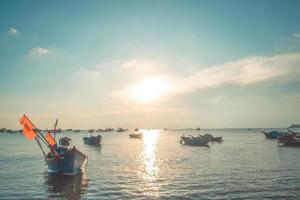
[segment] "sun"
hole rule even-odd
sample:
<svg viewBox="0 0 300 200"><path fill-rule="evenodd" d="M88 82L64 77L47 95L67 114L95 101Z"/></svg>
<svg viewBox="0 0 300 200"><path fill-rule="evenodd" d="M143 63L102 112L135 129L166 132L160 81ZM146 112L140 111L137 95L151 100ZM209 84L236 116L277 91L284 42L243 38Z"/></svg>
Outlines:
<svg viewBox="0 0 300 200"><path fill-rule="evenodd" d="M134 99L140 103L147 103L152 101L158 98L167 92L168 88L168 86L166 82L163 78L159 77L153 77L149 78L146 78L144 79L139 83L135 86L131 88L131 94Z"/></svg>

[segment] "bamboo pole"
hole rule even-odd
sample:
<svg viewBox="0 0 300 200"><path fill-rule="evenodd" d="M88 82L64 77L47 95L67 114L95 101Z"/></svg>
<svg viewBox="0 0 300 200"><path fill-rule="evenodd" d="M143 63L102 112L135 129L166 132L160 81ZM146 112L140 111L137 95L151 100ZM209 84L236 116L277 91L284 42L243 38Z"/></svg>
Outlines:
<svg viewBox="0 0 300 200"><path fill-rule="evenodd" d="M36 136L35 139L41 150L44 156L45 157L46 157L46 153L45 153L39 140L39 138L38 140Z"/></svg>

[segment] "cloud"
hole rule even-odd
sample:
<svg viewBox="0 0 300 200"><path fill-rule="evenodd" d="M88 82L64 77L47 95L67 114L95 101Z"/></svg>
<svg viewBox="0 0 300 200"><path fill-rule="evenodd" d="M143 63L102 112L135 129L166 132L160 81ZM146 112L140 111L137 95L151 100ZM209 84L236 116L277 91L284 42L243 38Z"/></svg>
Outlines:
<svg viewBox="0 0 300 200"><path fill-rule="evenodd" d="M295 72L299 72L298 66L300 65L300 53L294 53L292 54L283 54L267 57L260 56L256 57L250 57L216 66L205 68L191 75L183 77L177 76L170 77L173 82L173 89L169 92L174 93L187 92L204 89L212 88L217 87L228 84L244 85L248 85L257 83L262 81L266 81L277 77L281 77L285 75L291 74Z"/></svg>
<svg viewBox="0 0 300 200"><path fill-rule="evenodd" d="M20 31L13 27L11 27L7 30L7 34L10 36L17 36L23 33L20 32Z"/></svg>
<svg viewBox="0 0 300 200"><path fill-rule="evenodd" d="M294 33L293 36L295 38L300 39L300 33Z"/></svg>
<svg viewBox="0 0 300 200"><path fill-rule="evenodd" d="M145 70L152 69L156 64L150 62L137 60L131 60L127 61L121 64L121 69L129 70L133 69L131 70Z"/></svg>
<svg viewBox="0 0 300 200"><path fill-rule="evenodd" d="M37 47L33 47L35 48L30 49L27 55L25 56L31 58L36 57L40 57L48 55L53 51L53 49L47 48Z"/></svg>
<svg viewBox="0 0 300 200"><path fill-rule="evenodd" d="M280 54L272 56L262 56L248 57L214 66L208 67L203 67L199 70L189 74L182 73L164 74L155 75L161 78L166 85L168 85L168 89L164 93L164 97L175 95L196 91L204 90L229 85L253 85L257 83L265 81L288 80L293 80L298 78L300 74L300 53L292 53L288 54ZM153 78L156 76L147 75L147 76L138 77L137 79L126 79L124 83L120 83L121 87L116 90L110 92L111 97L121 99L125 102L126 98L128 103L134 98L130 91L130 89L139 85L141 80L146 80L146 77ZM141 94L146 93L149 89L144 92L140 92Z"/></svg>
<svg viewBox="0 0 300 200"><path fill-rule="evenodd" d="M82 68L77 72L73 75L74 80L75 79L84 80L94 80L99 78L101 73L99 72L101 71L94 69L90 69Z"/></svg>

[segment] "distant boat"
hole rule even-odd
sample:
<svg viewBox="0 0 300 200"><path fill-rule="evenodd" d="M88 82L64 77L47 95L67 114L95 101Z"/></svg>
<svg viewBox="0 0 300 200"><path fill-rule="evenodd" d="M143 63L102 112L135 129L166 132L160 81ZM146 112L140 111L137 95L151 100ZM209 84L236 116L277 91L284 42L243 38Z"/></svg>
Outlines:
<svg viewBox="0 0 300 200"><path fill-rule="evenodd" d="M131 133L133 134L129 134L129 138L138 139L142 139L143 137L143 133Z"/></svg>
<svg viewBox="0 0 300 200"><path fill-rule="evenodd" d="M288 127L290 128L300 128L300 124L293 124Z"/></svg>
<svg viewBox="0 0 300 200"><path fill-rule="evenodd" d="M95 131L96 132L110 132L114 130L115 129L109 128L102 129L100 128Z"/></svg>
<svg viewBox="0 0 300 200"><path fill-rule="evenodd" d="M94 133L95 132L94 129L89 129L88 132L90 133Z"/></svg>
<svg viewBox="0 0 300 200"><path fill-rule="evenodd" d="M8 133L18 133L18 131L16 130L11 130L9 129L5 131Z"/></svg>
<svg viewBox="0 0 300 200"><path fill-rule="evenodd" d="M82 130L78 129L74 129L76 130L73 130L73 132L80 132Z"/></svg>
<svg viewBox="0 0 300 200"><path fill-rule="evenodd" d="M102 140L102 136L101 135L93 136L94 135L87 137L83 137L84 143L84 144L91 145L101 145Z"/></svg>
<svg viewBox="0 0 300 200"><path fill-rule="evenodd" d="M127 130L122 128L118 128L117 131L118 132L126 132Z"/></svg>
<svg viewBox="0 0 300 200"><path fill-rule="evenodd" d="M282 132L274 130L272 131L267 132L262 130L261 131L265 136L267 139L278 139L280 137L284 136L288 134L288 132Z"/></svg>
<svg viewBox="0 0 300 200"><path fill-rule="evenodd" d="M181 137L180 143L184 145L197 146L207 146L208 148L209 139L208 137L200 136L202 135L196 136L189 135L187 136L184 135L182 136Z"/></svg>
<svg viewBox="0 0 300 200"><path fill-rule="evenodd" d="M54 174L63 174L70 175L77 174L85 170L87 163L88 157L71 145L71 139L66 137L60 139L58 145L55 139L55 135L54 134L54 138L48 131L45 137L40 130L35 127L26 115L23 115L20 120L20 124L23 125L23 135L29 140L35 139L42 152L44 156L44 159L48 167L48 172ZM55 124L54 133L55 134L55 132L58 120L57 120ZM46 150L50 151L47 153L44 151Z"/></svg>

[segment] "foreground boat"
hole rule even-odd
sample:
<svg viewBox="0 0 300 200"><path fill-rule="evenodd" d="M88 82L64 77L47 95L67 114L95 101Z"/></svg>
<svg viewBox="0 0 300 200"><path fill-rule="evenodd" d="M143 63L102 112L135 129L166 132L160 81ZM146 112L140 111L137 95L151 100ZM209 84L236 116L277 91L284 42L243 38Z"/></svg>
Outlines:
<svg viewBox="0 0 300 200"><path fill-rule="evenodd" d="M196 136L189 135L187 136L184 135L182 136L181 137L180 143L184 145L199 146L207 146L208 148L209 139L208 137L200 136L202 135Z"/></svg>
<svg viewBox="0 0 300 200"><path fill-rule="evenodd" d="M129 134L129 138L138 139L142 139L143 137L143 133L131 133L133 134Z"/></svg>
<svg viewBox="0 0 300 200"><path fill-rule="evenodd" d="M86 156L81 152L74 147L76 146L70 147L60 146L56 146L53 150L53 151L48 153L45 158L46 163L48 167L48 172L50 173L57 174L74 175L80 173L85 170L87 163L87 156Z"/></svg>
<svg viewBox="0 0 300 200"><path fill-rule="evenodd" d="M91 135L92 136L84 137L83 138L84 144L91 145L101 145L102 140L102 136L100 135L95 136Z"/></svg>
<svg viewBox="0 0 300 200"><path fill-rule="evenodd" d="M59 143L58 145L55 139L55 132L57 124L57 120L54 129L54 139L50 132L48 132L45 137L33 124L27 117L28 116L24 115L20 120L20 122L23 126L23 133L26 138L30 140L35 139L41 150L44 156L46 163L48 167L48 172L54 174L59 174L72 175L77 174L85 170L88 160L86 155L81 152L71 145L71 139L66 137L60 139ZM45 146L50 151L47 153L45 153Z"/></svg>
<svg viewBox="0 0 300 200"><path fill-rule="evenodd" d="M265 132L267 131L261 131L265 136L267 139L277 139L283 136L288 135L288 132L282 132L274 130L274 131Z"/></svg>

